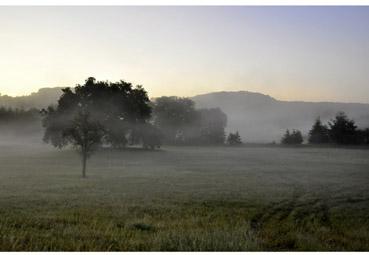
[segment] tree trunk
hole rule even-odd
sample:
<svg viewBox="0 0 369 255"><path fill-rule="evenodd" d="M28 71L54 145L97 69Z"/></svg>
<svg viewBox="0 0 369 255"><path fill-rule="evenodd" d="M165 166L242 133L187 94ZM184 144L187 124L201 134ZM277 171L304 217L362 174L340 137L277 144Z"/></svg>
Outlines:
<svg viewBox="0 0 369 255"><path fill-rule="evenodd" d="M82 177L85 178L86 178L86 169L87 155L85 151L83 151L82 154Z"/></svg>

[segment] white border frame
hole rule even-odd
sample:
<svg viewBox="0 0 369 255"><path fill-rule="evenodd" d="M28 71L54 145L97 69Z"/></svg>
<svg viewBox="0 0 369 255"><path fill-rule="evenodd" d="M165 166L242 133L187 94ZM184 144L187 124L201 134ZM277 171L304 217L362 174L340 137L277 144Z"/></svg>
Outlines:
<svg viewBox="0 0 369 255"><path fill-rule="evenodd" d="M240 6L244 5L253 6L338 6L365 6L369 5L369 0L350 0L352 1L344 0L0 0L0 5L7 6L19 6L24 5L31 6L49 6L54 5L61 6L59 5L78 6L84 5L91 6L123 5L128 6Z"/></svg>
<svg viewBox="0 0 369 255"><path fill-rule="evenodd" d="M297 0L0 0L0 8L3 6L369 6L369 0ZM357 252L284 252L257 252L257 254L267 255L271 254L296 254L300 255L321 254L347 254L352 255ZM106 254L106 252L45 252L48 254L53 254L57 255L62 254L85 254L87 255ZM163 252L143 252L141 253L153 255L163 254ZM116 254L137 254L137 252L113 252ZM175 252L180 255L187 254L194 254L194 252ZM219 252L222 254L226 254L231 255L239 252ZM44 252L32 252L32 254L38 255L45 254ZM201 252L205 255L213 254L213 252ZM20 254L26 255L30 252L16 252ZM2 254L13 254L13 252L2 252ZM240 252L243 254L250 254L255 252ZM369 254L369 252L359 252L362 254Z"/></svg>

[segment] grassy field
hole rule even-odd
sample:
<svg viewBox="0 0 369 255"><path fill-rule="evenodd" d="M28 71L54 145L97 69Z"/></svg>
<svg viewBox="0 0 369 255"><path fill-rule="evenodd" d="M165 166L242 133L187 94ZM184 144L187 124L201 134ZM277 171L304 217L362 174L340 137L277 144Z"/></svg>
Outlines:
<svg viewBox="0 0 369 255"><path fill-rule="evenodd" d="M351 149L319 148L243 147L238 148L206 147L165 147L158 151L146 151L136 150L116 151L102 150L92 157L88 164L88 179L80 178L81 167L78 155L72 150L59 151L45 146L18 145L2 144L0 150L0 250L99 250L166 250L198 251L211 250L221 251L228 250L369 250L369 150Z"/></svg>

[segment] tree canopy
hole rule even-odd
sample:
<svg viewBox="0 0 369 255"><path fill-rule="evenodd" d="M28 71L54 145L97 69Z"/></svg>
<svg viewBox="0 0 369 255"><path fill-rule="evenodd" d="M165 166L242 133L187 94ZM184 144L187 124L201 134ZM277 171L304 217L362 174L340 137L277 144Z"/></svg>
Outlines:
<svg viewBox="0 0 369 255"><path fill-rule="evenodd" d="M203 144L224 144L225 138L225 128L227 124L227 115L219 108L205 108L197 110L198 114L199 141Z"/></svg>
<svg viewBox="0 0 369 255"><path fill-rule="evenodd" d="M241 145L242 143L242 141L238 131L234 132L236 133L229 133L228 137L227 138L227 144L232 146Z"/></svg>
<svg viewBox="0 0 369 255"><path fill-rule="evenodd" d="M56 147L61 148L69 144L73 145L81 152L83 163L83 175L84 175L86 160L96 148L104 142L112 146L124 146L126 142L126 134L135 130L137 126L146 122L151 117L151 109L146 91L140 85L133 88L132 84L124 81L113 83L106 81L97 81L92 76L85 81L84 85L77 85L74 89L68 88L63 89L62 94L56 106L51 106L47 109L42 111L44 116L43 125L45 128L44 141L50 143Z"/></svg>
<svg viewBox="0 0 369 255"><path fill-rule="evenodd" d="M160 129L164 135L164 141L173 144L224 144L225 136L225 132L224 130L227 124L227 117L225 113L218 108L210 108L196 109L195 104L190 98L169 97L161 97L156 99L153 105L153 124Z"/></svg>
<svg viewBox="0 0 369 255"><path fill-rule="evenodd" d="M186 135L185 133L190 126L196 121L196 114L195 105L193 101L187 98L173 97L160 97L155 100L153 114L154 112L154 119L153 117L154 124L162 130L165 134L165 141L171 143L177 143L183 140Z"/></svg>
<svg viewBox="0 0 369 255"><path fill-rule="evenodd" d="M303 138L301 132L299 130L295 130L295 129L291 132L287 129L283 137L282 138L281 143L289 145L287 144L293 145L293 144L297 145L298 144L302 144L303 140Z"/></svg>
<svg viewBox="0 0 369 255"><path fill-rule="evenodd" d="M349 119L348 119L347 115L343 112L339 112L335 117L334 119L333 119L328 123L330 128L329 131L329 135L331 139L334 143L341 144L353 144L358 143L357 130L357 126L356 126L354 121Z"/></svg>
<svg viewBox="0 0 369 255"><path fill-rule="evenodd" d="M315 122L312 127L312 128L309 132L308 142L312 144L319 144L326 143L330 142L329 133L329 128L328 130L327 126L323 125L320 119L321 118L317 118Z"/></svg>

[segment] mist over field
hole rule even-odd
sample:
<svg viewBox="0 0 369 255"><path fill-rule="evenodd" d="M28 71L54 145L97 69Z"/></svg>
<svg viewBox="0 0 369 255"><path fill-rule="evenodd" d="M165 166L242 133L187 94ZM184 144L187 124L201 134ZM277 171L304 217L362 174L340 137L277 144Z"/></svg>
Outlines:
<svg viewBox="0 0 369 255"><path fill-rule="evenodd" d="M269 96L258 93L245 92L241 91L239 92L218 92L195 96L193 99L198 107L219 107L228 115L228 124L227 129L231 131L238 130L246 142L279 142L282 132L289 128L299 129L305 134L307 134L314 120L319 117L325 123L333 118L337 112L343 111L356 121L357 125L361 128L369 127L369 104L346 103L332 102L305 102L283 101L277 100Z"/></svg>
<svg viewBox="0 0 369 255"><path fill-rule="evenodd" d="M369 250L368 218L369 212L368 182L369 151L366 136L357 136L364 140L357 145L319 144L300 145L301 141L288 145L281 141L285 129L300 129L306 138L316 118L320 116L322 122L334 119L350 125L350 120L336 113L343 110L362 128L368 127L369 104L285 102L258 93L244 92L216 92L190 98L164 97L142 102L153 108L151 117L146 124L138 123L137 128L124 123L126 117L119 117L118 122L105 119L126 108L120 108L116 96L128 91L128 95L140 92L144 101L146 95L140 87L133 89L129 83L104 83L88 77L85 84L72 90L44 89L27 97L0 97L0 176L3 188L0 194L0 251L194 251L322 251ZM85 139L92 142L98 141L97 147L85 148ZM95 120L105 125L100 136L100 125L94 125ZM121 88L120 92L109 94L110 89ZM155 125L164 131L159 137Z"/></svg>
<svg viewBox="0 0 369 255"><path fill-rule="evenodd" d="M218 107L224 111L227 115L227 125L226 130L230 132L239 131L241 136L245 142L256 143L264 143L279 142L282 134L286 129L298 129L302 131L305 138L315 119L319 117L325 123L331 120L338 112L343 111L355 121L359 128L365 128L369 126L369 104L358 103L318 102L281 101L270 96L255 92L239 91L231 92L213 92L191 97L197 108L209 108ZM30 108L35 107L40 109L56 103L61 93L61 87L54 88L44 88L28 96L16 97L0 96L0 107L3 106L17 108Z"/></svg>
<svg viewBox="0 0 369 255"><path fill-rule="evenodd" d="M318 148L238 147L178 147L166 146L157 151L125 150L121 151L101 150L88 161L88 179L80 179L80 157L69 149L60 151L44 145L29 144L26 139L23 144L0 144L2 191L0 195L1 235L0 250L67 251L229 251L341 250L368 250L369 237L368 230L368 160L369 150Z"/></svg>

